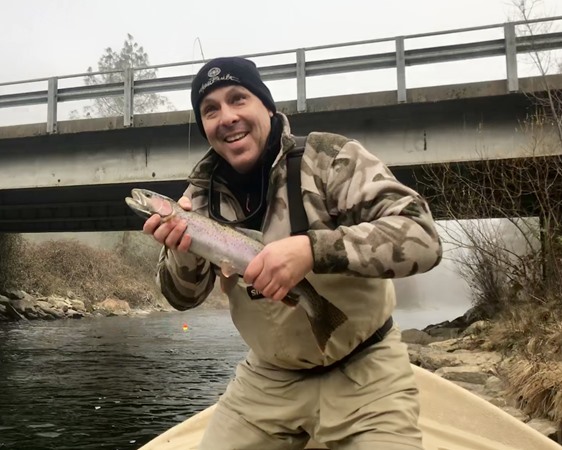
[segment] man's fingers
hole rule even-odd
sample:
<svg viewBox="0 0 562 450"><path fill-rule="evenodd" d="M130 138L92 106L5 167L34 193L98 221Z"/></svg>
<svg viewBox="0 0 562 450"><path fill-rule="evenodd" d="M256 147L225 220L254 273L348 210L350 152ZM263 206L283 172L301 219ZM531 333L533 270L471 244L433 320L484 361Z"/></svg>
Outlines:
<svg viewBox="0 0 562 450"><path fill-rule="evenodd" d="M191 245L191 236L188 234L184 233L177 247L179 251L187 252L189 249Z"/></svg>
<svg viewBox="0 0 562 450"><path fill-rule="evenodd" d="M192 209L192 205L190 200L188 197L182 196L178 201L179 206L183 208L184 210L189 211Z"/></svg>
<svg viewBox="0 0 562 450"><path fill-rule="evenodd" d="M252 285L259 290L259 287L254 284L258 277L261 273L263 269L263 257L261 257L261 254L258 254L249 264L245 271L243 278L245 283Z"/></svg>
<svg viewBox="0 0 562 450"><path fill-rule="evenodd" d="M161 223L161 219L159 215L155 214L153 214L150 218L146 220L143 226L143 233L147 234L152 235Z"/></svg>
<svg viewBox="0 0 562 450"><path fill-rule="evenodd" d="M282 287L278 289L277 292L273 294L270 298L274 300L275 301L281 301L286 297L288 293L288 289Z"/></svg>
<svg viewBox="0 0 562 450"><path fill-rule="evenodd" d="M180 241L184 235L184 234L187 229L187 225L184 221L176 222L165 239L165 243L167 247L174 249L179 245Z"/></svg>

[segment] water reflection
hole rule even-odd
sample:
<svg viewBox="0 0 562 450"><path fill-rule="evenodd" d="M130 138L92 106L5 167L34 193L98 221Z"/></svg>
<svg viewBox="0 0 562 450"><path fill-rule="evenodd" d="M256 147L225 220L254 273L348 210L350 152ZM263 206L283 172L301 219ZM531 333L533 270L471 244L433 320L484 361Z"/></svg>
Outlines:
<svg viewBox="0 0 562 450"><path fill-rule="evenodd" d="M196 311L188 313L164 314L132 318L111 318L74 321L38 322L0 325L0 448L24 450L57 449L136 449L159 433L215 402L226 386L236 364L245 354L245 347L231 323L227 311ZM181 325L187 321L190 329L185 333Z"/></svg>

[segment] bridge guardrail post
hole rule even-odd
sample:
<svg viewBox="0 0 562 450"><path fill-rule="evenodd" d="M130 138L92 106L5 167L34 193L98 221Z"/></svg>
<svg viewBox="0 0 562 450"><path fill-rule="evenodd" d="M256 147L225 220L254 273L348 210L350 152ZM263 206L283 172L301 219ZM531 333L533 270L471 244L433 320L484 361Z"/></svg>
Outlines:
<svg viewBox="0 0 562 450"><path fill-rule="evenodd" d="M514 23L506 23L504 26L505 52L506 58L506 70L507 86L508 92L516 92L519 90L517 61L517 41Z"/></svg>
<svg viewBox="0 0 562 450"><path fill-rule="evenodd" d="M305 49L301 48L302 49L297 49L296 56L296 69L297 91L297 112L306 112L307 108L306 101L306 70Z"/></svg>
<svg viewBox="0 0 562 450"><path fill-rule="evenodd" d="M124 116L124 127L130 127L133 125L134 103L134 68L126 68L124 71L124 106L123 110Z"/></svg>
<svg viewBox="0 0 562 450"><path fill-rule="evenodd" d="M57 133L57 107L58 97L57 93L58 89L58 81L57 77L53 77L48 80L47 105L47 128L46 130L48 134L52 134Z"/></svg>
<svg viewBox="0 0 562 450"><path fill-rule="evenodd" d="M397 84L397 103L403 103L407 102L406 80L405 63L405 54L404 37L400 36L395 38L396 56Z"/></svg>

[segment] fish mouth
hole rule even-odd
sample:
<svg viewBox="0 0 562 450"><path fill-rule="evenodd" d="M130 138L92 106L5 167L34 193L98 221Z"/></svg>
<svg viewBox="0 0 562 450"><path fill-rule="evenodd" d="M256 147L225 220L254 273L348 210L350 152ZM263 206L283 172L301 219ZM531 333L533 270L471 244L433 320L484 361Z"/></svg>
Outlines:
<svg viewBox="0 0 562 450"><path fill-rule="evenodd" d="M144 189L134 188L131 192L131 197L127 197L125 200L129 207L142 217L147 218L154 214L158 214L164 219L174 215L174 206L175 202L171 199L165 196Z"/></svg>
<svg viewBox="0 0 562 450"><path fill-rule="evenodd" d="M125 200L128 206L139 215L144 218L149 218L152 214L149 205L150 193L145 192L142 190L137 188L133 188L131 192L131 197L126 197Z"/></svg>
<svg viewBox="0 0 562 450"><path fill-rule="evenodd" d="M134 188L131 192L132 199L139 204L146 208L148 207L150 198L152 197L150 192L148 192L138 188Z"/></svg>

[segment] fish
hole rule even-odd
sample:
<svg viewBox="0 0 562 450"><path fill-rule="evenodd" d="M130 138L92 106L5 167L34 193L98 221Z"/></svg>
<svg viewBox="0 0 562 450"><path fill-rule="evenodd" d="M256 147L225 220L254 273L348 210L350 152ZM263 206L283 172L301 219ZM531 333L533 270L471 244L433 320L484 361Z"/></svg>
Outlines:
<svg viewBox="0 0 562 450"><path fill-rule="evenodd" d="M185 221L188 226L186 231L191 238L190 252L203 258L220 268L222 274L229 280L237 280L238 276L242 276L251 261L265 247L260 239L261 233L254 230L249 230L224 224L203 215L182 209L177 202L166 196L144 189L134 188L131 192L131 197L126 197L125 201L130 208L141 217L146 219L154 214L160 215L162 221L169 221L173 216ZM347 315L317 292L306 278L292 288L282 302L291 307L301 306L305 311L318 347L324 354L327 343L335 330L348 320Z"/></svg>

